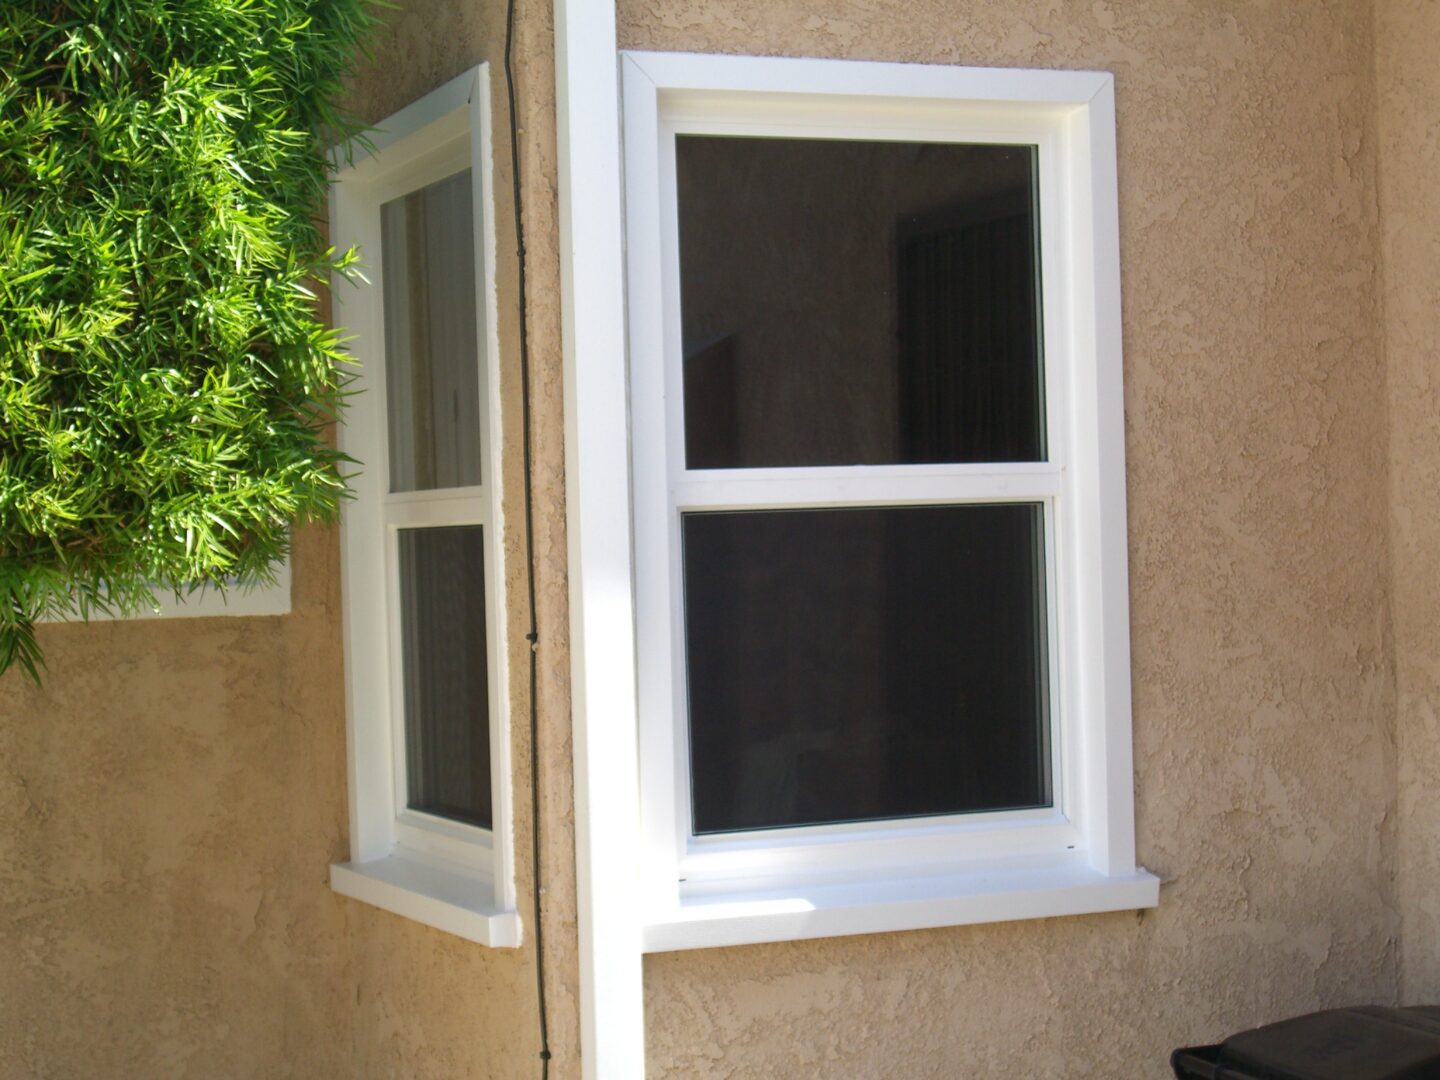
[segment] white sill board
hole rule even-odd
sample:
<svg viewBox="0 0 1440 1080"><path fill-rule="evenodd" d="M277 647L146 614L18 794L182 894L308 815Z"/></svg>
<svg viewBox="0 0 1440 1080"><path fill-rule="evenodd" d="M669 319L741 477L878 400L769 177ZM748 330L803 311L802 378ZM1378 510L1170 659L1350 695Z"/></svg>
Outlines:
<svg viewBox="0 0 1440 1080"><path fill-rule="evenodd" d="M769 888L683 897L678 908L652 915L643 929L643 946L647 953L703 948L1150 908L1158 904L1159 878L1143 869L1115 877L1102 874L1075 858L1066 858L993 865L958 872L843 883L805 884L786 889Z"/></svg>
<svg viewBox="0 0 1440 1080"><path fill-rule="evenodd" d="M491 889L486 883L397 853L376 860L331 864L330 885L338 893L489 947L512 948L521 945L521 922L517 912L497 909L486 903Z"/></svg>

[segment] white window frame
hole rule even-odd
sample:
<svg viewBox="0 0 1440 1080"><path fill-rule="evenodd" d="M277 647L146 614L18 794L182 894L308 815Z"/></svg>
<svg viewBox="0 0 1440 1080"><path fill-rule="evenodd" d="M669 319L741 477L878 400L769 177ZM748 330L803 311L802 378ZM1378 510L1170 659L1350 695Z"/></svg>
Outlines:
<svg viewBox="0 0 1440 1080"><path fill-rule="evenodd" d="M331 196L331 241L341 250L357 245L366 261L363 284L334 283L335 322L348 332L357 375L339 433L340 448L361 463L341 522L351 859L331 867L331 885L340 893L486 945L517 948L521 940L514 876L501 501L501 429L488 65L482 64L428 94L381 124L347 151L336 151L338 169ZM381 205L467 168L474 184L477 339L480 347L480 485L462 488L392 493L388 478ZM398 530L459 525L483 526L493 830L407 808L402 663L400 643Z"/></svg>
<svg viewBox="0 0 1440 1080"><path fill-rule="evenodd" d="M622 55L637 671L644 948L653 951L1149 907L1158 902L1158 880L1135 864L1133 811L1117 200L1112 77L1108 73L1037 71L630 52ZM674 141L677 133L1026 144L1038 146L1048 461L1032 464L685 470ZM680 517L688 509L1040 502L1046 511L1054 808L695 837L690 834L681 598Z"/></svg>

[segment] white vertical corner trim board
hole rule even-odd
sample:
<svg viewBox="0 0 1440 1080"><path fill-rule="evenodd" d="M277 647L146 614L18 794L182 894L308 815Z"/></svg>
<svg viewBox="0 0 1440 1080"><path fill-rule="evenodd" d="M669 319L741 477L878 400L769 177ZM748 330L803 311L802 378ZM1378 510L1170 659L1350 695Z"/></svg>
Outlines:
<svg viewBox="0 0 1440 1080"><path fill-rule="evenodd" d="M1124 474L1124 417L1116 119L1113 81L1107 81L1095 94L1084 117L1091 159L1096 163L1089 216L1093 226L1092 275L1094 326L1089 329L1095 342L1096 440L1099 463L1097 502L1100 523L1128 520ZM1124 721L1109 726L1105 758L1112 772L1107 787L1111 800L1123 799L1126 806L1107 809L1108 832L1097 844L1096 862L1114 874L1133 862L1135 839L1133 812L1133 753L1131 713L1128 554L1123 532L1114 529L1097 540L1101 548L1103 595L1097 599L1102 606L1103 634L1106 649L1101 668L1105 682L1103 708Z"/></svg>
<svg viewBox="0 0 1440 1080"><path fill-rule="evenodd" d="M499 368L488 66L483 64L451 80L367 133L370 142L336 150L337 175L331 198L332 239L340 249L358 246L366 259L365 282L357 286L338 279L334 284L335 323L349 332L360 392L351 398L339 444L362 463L341 525L351 860L331 867L331 885L340 893L486 945L515 948L522 941L514 881L511 758L505 641ZM472 177L477 333L480 355L480 483L472 487L395 494L389 492L380 211L382 204L469 168ZM406 808L398 602L398 529L473 524L483 528L493 830L444 819Z"/></svg>
<svg viewBox="0 0 1440 1080"><path fill-rule="evenodd" d="M630 1080L644 1076L644 1024L636 832L639 827L636 700L629 465L620 106L614 5L607 0L557 0L555 7L567 513L581 1011L582 1073L589 1080Z"/></svg>
<svg viewBox="0 0 1440 1080"><path fill-rule="evenodd" d="M603 489L604 514L633 504L634 625L627 610L605 627L615 640L635 641L638 687L586 705L593 739L595 716L626 709L610 729L638 752L640 821L628 834L596 840L593 849L612 851L629 868L626 839L638 839L644 948L655 951L1154 906L1158 879L1135 865L1113 78L1108 73L961 68L864 62L625 52L622 61L629 431L619 430L626 402L579 383L571 408L580 430L608 424L611 455L587 492ZM679 134L1016 143L1037 147L1049 458L1046 462L990 465L688 471L683 467L673 140ZM690 836L677 524L682 511L713 508L926 504L1024 499L1045 505L1053 686L1054 805L1034 810ZM622 570L621 552L611 552L601 583L572 562L572 594L590 599ZM616 783L628 770L600 779L629 814L636 796ZM594 523L580 471L582 502L571 507L571 529ZM594 121L596 87L568 105ZM615 477L625 434L632 448L631 474ZM582 294L586 306L609 294L609 281ZM583 337L575 345L585 364L600 363ZM624 538L620 522L609 522L611 544ZM624 834L628 825L612 813L606 822ZM624 366L607 354L607 379Z"/></svg>

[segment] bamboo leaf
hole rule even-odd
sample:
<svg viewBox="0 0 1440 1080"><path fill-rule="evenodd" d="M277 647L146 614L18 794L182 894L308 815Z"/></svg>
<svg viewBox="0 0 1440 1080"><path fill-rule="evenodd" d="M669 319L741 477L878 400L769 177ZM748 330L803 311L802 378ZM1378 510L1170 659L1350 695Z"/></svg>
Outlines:
<svg viewBox="0 0 1440 1080"><path fill-rule="evenodd" d="M154 587L185 590L217 582L233 570L257 576L285 553L290 519L334 519L344 496L343 457L325 442L321 428L343 405L348 375L339 337L318 321L312 283L354 271L355 255L330 251L319 228L331 167L316 149L358 133L333 105L381 5L371 0L63 0L58 3L0 3L0 673L15 665L37 681L45 666L33 620L50 612L135 611L153 603Z"/></svg>

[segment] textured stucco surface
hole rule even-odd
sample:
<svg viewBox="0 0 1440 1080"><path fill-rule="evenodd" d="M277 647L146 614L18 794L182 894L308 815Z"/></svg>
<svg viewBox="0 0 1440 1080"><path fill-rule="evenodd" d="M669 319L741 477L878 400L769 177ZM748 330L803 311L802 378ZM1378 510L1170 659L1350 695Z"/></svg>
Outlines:
<svg viewBox="0 0 1440 1080"><path fill-rule="evenodd" d="M343 729L333 543L328 535L306 529L296 538L294 612L285 618L192 620L54 627L42 629L50 676L43 692L7 677L0 694L0 1076L15 1077L235 1075L312 1075L341 1069L349 1056L348 1029L335 1026L345 1007L346 927L339 901L326 887L326 864L345 849Z"/></svg>
<svg viewBox="0 0 1440 1080"><path fill-rule="evenodd" d="M279 618L150 621L43 629L50 672L43 691L13 675L0 682L0 1078L52 1077L532 1077L539 1071L531 887L524 557L520 530L511 529L506 550L516 771L516 837L525 949L492 951L339 896L327 884L328 864L348 856L338 545L334 531L306 528L296 535L293 613ZM517 281L507 114L503 79L504 3L499 0L411 0L394 13L352 90L353 111L375 121L485 58L491 62L506 436L506 516L517 525L522 515ZM553 1077L577 1076L576 971L564 625L559 362L539 375L535 447L543 529L537 540L540 611L542 790ZM532 338L541 356L558 352L553 77L548 3L520 2L516 38L530 270L537 295L529 313Z"/></svg>
<svg viewBox="0 0 1440 1080"><path fill-rule="evenodd" d="M623 47L1113 70L1118 106L1139 859L1166 881L1157 911L656 956L646 959L649 1073L651 1077L1165 1077L1170 1048L1324 1005L1397 997L1396 938L1393 685L1388 659L1385 397L1377 302L1378 233L1370 4L1140 0L1123 3L758 0L620 0Z"/></svg>
<svg viewBox="0 0 1440 1080"><path fill-rule="evenodd" d="M1385 336L1388 376L1394 656L1396 676L1399 795L1397 871L1402 918L1402 986L1406 1001L1440 1001L1440 556L1440 311L1440 71L1433 56L1440 37L1440 5L1431 0L1381 0L1376 9L1376 68L1379 114L1380 195L1382 215Z"/></svg>

